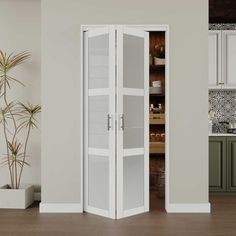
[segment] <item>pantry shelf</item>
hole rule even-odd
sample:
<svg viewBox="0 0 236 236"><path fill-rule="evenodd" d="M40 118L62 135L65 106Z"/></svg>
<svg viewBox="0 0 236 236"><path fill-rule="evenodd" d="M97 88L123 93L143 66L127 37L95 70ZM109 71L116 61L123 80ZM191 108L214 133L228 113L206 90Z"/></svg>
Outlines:
<svg viewBox="0 0 236 236"><path fill-rule="evenodd" d="M149 122L150 125L165 125L165 120L159 119L150 119Z"/></svg>
<svg viewBox="0 0 236 236"><path fill-rule="evenodd" d="M155 154L153 153L160 154L164 154L165 152L165 143L163 142L150 142L150 146L149 150L150 154Z"/></svg>

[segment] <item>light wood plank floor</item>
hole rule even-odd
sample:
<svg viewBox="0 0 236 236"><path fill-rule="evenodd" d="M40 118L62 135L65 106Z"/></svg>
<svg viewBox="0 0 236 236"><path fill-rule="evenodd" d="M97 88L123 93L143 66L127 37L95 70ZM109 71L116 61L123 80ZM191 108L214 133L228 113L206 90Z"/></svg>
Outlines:
<svg viewBox="0 0 236 236"><path fill-rule="evenodd" d="M62 235L97 236L160 236L164 235L167 236L236 236L236 196L211 196L210 201L212 204L212 214L166 214L163 209L163 200L152 198L162 207L156 207L152 200L153 210L149 213L144 214L116 221L89 214L39 214L37 204L26 210L0 210L0 236L19 236L30 236L43 235L58 236Z"/></svg>

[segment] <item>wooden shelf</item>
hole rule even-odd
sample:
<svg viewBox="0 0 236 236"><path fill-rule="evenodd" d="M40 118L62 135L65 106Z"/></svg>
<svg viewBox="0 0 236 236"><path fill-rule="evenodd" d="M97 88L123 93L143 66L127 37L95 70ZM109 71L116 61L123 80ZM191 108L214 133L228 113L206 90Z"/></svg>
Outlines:
<svg viewBox="0 0 236 236"><path fill-rule="evenodd" d="M151 114L153 113L149 114L149 123L152 124L165 124L165 114L161 113L162 114Z"/></svg>
<svg viewBox="0 0 236 236"><path fill-rule="evenodd" d="M149 152L150 157L157 159L165 160L165 153L153 153Z"/></svg>
<svg viewBox="0 0 236 236"><path fill-rule="evenodd" d="M165 69L165 65L157 65L149 64L150 70L154 70Z"/></svg>
<svg viewBox="0 0 236 236"><path fill-rule="evenodd" d="M158 94L151 94L151 93L148 95L155 97L165 97L165 94L164 93Z"/></svg>
<svg viewBox="0 0 236 236"><path fill-rule="evenodd" d="M149 145L150 145L149 149L149 153L152 154L156 154L154 153L159 154L164 154L165 152L165 143L163 142L150 142Z"/></svg>
<svg viewBox="0 0 236 236"><path fill-rule="evenodd" d="M149 124L152 125L164 125L165 124L165 120L161 119L149 119Z"/></svg>

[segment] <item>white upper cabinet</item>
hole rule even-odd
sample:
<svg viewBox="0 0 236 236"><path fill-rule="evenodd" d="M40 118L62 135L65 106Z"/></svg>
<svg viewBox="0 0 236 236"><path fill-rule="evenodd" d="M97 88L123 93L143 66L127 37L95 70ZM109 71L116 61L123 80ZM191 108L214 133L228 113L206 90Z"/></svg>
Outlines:
<svg viewBox="0 0 236 236"><path fill-rule="evenodd" d="M227 31L215 30L210 30L208 37L208 51L209 49L208 58L208 66L209 64L208 73L208 79L209 89L226 89L231 88L236 89L236 63L235 65L236 59L236 31L232 31L228 30Z"/></svg>
<svg viewBox="0 0 236 236"><path fill-rule="evenodd" d="M222 31L222 46L223 44L222 51L222 64L223 76L225 84L225 88L236 88L236 31Z"/></svg>
<svg viewBox="0 0 236 236"><path fill-rule="evenodd" d="M208 72L208 79L209 87L212 88L217 88L220 86L221 86L222 81L221 70L221 31L210 31L208 37L208 51L209 49L208 58L208 63L209 67Z"/></svg>

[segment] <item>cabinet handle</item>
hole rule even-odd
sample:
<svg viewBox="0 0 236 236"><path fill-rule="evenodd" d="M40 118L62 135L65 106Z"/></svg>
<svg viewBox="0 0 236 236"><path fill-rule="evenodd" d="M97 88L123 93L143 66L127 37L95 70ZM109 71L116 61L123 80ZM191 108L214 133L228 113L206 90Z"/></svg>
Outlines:
<svg viewBox="0 0 236 236"><path fill-rule="evenodd" d="M120 117L120 129L124 131L124 114L121 114Z"/></svg>
<svg viewBox="0 0 236 236"><path fill-rule="evenodd" d="M219 82L218 85L224 85L224 83L223 82Z"/></svg>
<svg viewBox="0 0 236 236"><path fill-rule="evenodd" d="M112 122L112 117L109 113L107 116L107 128L109 132L112 128L112 124L111 126Z"/></svg>

